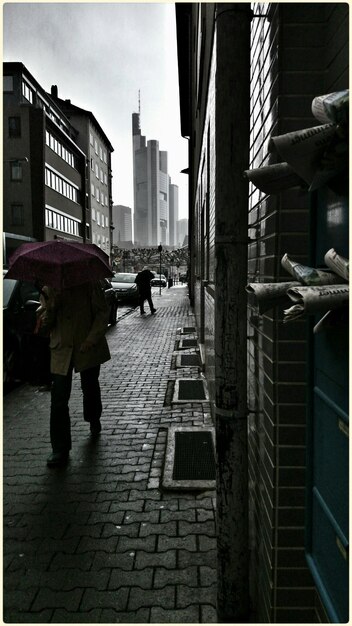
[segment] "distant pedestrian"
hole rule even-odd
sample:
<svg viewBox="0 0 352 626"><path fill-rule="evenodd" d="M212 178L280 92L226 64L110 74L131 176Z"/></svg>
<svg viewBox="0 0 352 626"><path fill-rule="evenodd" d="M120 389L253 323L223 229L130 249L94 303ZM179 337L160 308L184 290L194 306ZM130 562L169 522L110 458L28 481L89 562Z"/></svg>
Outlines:
<svg viewBox="0 0 352 626"><path fill-rule="evenodd" d="M141 315L145 314L144 305L145 300L147 300L150 308L151 314L154 314L156 311L153 304L151 293L151 281L154 277L154 275L147 266L144 266L142 271L138 273L135 279L135 282L137 285L139 293L139 301L140 311Z"/></svg>
<svg viewBox="0 0 352 626"><path fill-rule="evenodd" d="M100 418L102 411L101 395L99 381L100 365L111 358L105 335L108 325L109 312L102 289L98 284L85 284L72 288L58 291L48 287L43 288L41 296L41 304L37 314L42 318L43 324L50 332L51 368L52 380L50 422L50 438L53 451L46 462L50 468L67 463L71 446L71 430L69 410L69 401L71 392L73 369L80 374L83 397L83 416L85 421L89 422L92 436L97 436L101 430Z"/></svg>

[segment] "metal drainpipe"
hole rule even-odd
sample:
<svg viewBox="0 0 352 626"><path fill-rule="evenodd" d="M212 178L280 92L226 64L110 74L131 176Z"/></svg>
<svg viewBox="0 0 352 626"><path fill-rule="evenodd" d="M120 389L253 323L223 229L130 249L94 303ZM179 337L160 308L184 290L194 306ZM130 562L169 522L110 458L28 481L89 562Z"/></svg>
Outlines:
<svg viewBox="0 0 352 626"><path fill-rule="evenodd" d="M248 186L243 177L243 170L248 169L250 118L250 25L252 13L249 3L218 3L216 7L216 53L217 57L215 138L216 144L216 191L215 244L216 265L215 274L216 289L215 308L215 404L217 461L217 525L218 557L218 622L246 622L249 618L248 463L247 422L247 319L246 315L247 299L245 289L247 278L248 214Z"/></svg>

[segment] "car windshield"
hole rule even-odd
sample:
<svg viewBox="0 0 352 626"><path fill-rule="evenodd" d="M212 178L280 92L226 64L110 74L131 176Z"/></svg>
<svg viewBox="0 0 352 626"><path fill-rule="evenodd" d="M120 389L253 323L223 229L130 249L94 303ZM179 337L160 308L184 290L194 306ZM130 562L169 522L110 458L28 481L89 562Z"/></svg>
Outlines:
<svg viewBox="0 0 352 626"><path fill-rule="evenodd" d="M13 279L4 279L3 282L3 307L9 306L8 305L8 304L14 289L17 281Z"/></svg>
<svg viewBox="0 0 352 626"><path fill-rule="evenodd" d="M116 274L111 278L111 282L128 283L134 283L135 278L137 274L125 273L118 273L120 274Z"/></svg>

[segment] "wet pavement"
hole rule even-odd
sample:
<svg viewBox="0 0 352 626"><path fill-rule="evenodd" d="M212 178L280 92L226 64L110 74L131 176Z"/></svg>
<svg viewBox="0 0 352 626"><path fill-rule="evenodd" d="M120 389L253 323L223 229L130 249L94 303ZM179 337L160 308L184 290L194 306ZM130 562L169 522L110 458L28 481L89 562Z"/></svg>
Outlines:
<svg viewBox="0 0 352 626"><path fill-rule="evenodd" d="M109 328L107 333L112 359L100 369L103 409L101 436L95 440L91 438L88 424L83 421L79 376L75 374L70 404L72 431L72 448L68 467L50 470L45 462L50 452L49 431L50 394L25 385L10 392L3 400L4 518L3 553L4 568L3 619L8 623L216 623L216 545L214 519L215 491L165 491L161 484L168 428L172 426L212 426L209 403L188 402L182 405L166 402L168 382L183 378L200 378L198 367L175 367L175 351L182 327L196 326L185 287L176 286L153 294L157 314L141 316L138 309L119 314L118 325Z"/></svg>

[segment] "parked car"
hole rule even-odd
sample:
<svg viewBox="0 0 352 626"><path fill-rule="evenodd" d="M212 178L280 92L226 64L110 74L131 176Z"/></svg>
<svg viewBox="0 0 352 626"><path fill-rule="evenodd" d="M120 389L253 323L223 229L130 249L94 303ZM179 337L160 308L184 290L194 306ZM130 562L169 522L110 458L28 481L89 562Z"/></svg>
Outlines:
<svg viewBox="0 0 352 626"><path fill-rule="evenodd" d="M39 289L31 283L12 279L3 278L3 383L5 387L10 384L21 381L30 381L35 374L35 351L41 340L36 342L37 337L34 333L36 322L36 311L39 305Z"/></svg>
<svg viewBox="0 0 352 626"><path fill-rule="evenodd" d="M110 310L109 319L109 324L115 325L117 320L117 314L118 302L115 290L112 285L109 279L106 278L99 281L101 286L104 291L105 298L108 306Z"/></svg>
<svg viewBox="0 0 352 626"><path fill-rule="evenodd" d="M137 273L116 273L110 280L112 286L115 291L117 298L118 302L123 303L130 303L134 305L138 305L138 300L139 298L137 285L134 283Z"/></svg>
<svg viewBox="0 0 352 626"><path fill-rule="evenodd" d="M156 274L154 278L151 281L151 285L154 286L159 286L166 287L167 285L167 280L165 276L161 274Z"/></svg>
<svg viewBox="0 0 352 626"><path fill-rule="evenodd" d="M188 279L188 276L186 272L182 273L181 272L179 276L179 280L183 285L184 281L186 283Z"/></svg>

